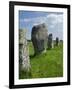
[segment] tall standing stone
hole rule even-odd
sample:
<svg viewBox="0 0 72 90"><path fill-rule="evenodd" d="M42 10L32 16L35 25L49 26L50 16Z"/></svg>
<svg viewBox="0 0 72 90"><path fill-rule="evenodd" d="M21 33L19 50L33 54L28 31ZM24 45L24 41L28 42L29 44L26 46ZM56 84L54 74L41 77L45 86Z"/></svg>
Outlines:
<svg viewBox="0 0 72 90"><path fill-rule="evenodd" d="M31 36L32 42L34 47L35 55L46 51L46 46L47 42L48 32L46 25L44 23L42 24L38 24L40 25L33 26Z"/></svg>
<svg viewBox="0 0 72 90"><path fill-rule="evenodd" d="M48 49L54 48L53 47L53 38L52 34L49 34L48 37Z"/></svg>
<svg viewBox="0 0 72 90"><path fill-rule="evenodd" d="M59 39L60 38L56 37L56 46L59 46Z"/></svg>
<svg viewBox="0 0 72 90"><path fill-rule="evenodd" d="M30 68L30 63L29 54L27 42L26 35L26 30L19 30L19 64L20 70L24 71L29 72Z"/></svg>

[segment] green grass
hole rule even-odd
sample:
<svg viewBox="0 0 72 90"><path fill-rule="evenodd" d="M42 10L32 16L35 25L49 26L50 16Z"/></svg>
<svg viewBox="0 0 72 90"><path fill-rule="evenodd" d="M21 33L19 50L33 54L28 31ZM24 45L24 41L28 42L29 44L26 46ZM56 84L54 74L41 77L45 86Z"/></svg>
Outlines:
<svg viewBox="0 0 72 90"><path fill-rule="evenodd" d="M30 57L31 68L31 72L29 73L32 73L28 76L27 74L27 77L26 76L26 74L22 73L20 76L20 78L43 78L54 77L62 77L63 75L63 46L61 43L61 45L50 50L47 50L47 52L42 54L36 55L38 56ZM29 55L32 56L34 55L34 52L33 47L31 42L28 43L29 47Z"/></svg>

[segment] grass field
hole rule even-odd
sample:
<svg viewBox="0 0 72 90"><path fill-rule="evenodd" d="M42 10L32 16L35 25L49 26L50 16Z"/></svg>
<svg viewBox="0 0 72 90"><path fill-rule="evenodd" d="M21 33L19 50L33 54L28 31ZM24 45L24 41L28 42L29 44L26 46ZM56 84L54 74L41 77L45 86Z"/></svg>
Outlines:
<svg viewBox="0 0 72 90"><path fill-rule="evenodd" d="M19 76L21 77L19 77L20 79L27 78L42 78L57 77L62 77L63 75L63 46L61 43L59 46L54 48L50 50L47 50L47 52L33 57L30 57L31 69L31 70L30 74L26 74L23 72L21 72ZM34 50L31 42L28 43L29 47L29 55L32 56L34 55Z"/></svg>

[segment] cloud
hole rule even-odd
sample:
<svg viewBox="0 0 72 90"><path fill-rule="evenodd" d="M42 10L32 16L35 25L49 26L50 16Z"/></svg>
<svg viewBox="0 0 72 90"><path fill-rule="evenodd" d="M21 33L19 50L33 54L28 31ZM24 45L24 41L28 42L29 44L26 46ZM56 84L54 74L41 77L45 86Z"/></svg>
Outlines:
<svg viewBox="0 0 72 90"><path fill-rule="evenodd" d="M49 25L50 28L54 28L56 24L62 23L63 21L63 15L61 14L49 14L45 16L34 17L36 18L30 18L20 19L20 22L31 23L34 25L40 24L43 23L47 23L45 24Z"/></svg>
<svg viewBox="0 0 72 90"><path fill-rule="evenodd" d="M50 28L54 28L55 25L50 25Z"/></svg>
<svg viewBox="0 0 72 90"><path fill-rule="evenodd" d="M26 18L25 20L24 18L24 22L30 22L31 20Z"/></svg>
<svg viewBox="0 0 72 90"><path fill-rule="evenodd" d="M44 16L45 17L40 16L39 17L31 18L20 19L20 22L30 23L30 22L34 24L44 23L46 20L45 21L46 17Z"/></svg>
<svg viewBox="0 0 72 90"><path fill-rule="evenodd" d="M27 22L25 23L32 21L30 19L26 18L24 19L20 19L20 23Z"/></svg>
<svg viewBox="0 0 72 90"><path fill-rule="evenodd" d="M49 14L48 16L47 14L47 19L48 19L51 25L50 27L53 28L56 24L63 23L63 15L61 14Z"/></svg>

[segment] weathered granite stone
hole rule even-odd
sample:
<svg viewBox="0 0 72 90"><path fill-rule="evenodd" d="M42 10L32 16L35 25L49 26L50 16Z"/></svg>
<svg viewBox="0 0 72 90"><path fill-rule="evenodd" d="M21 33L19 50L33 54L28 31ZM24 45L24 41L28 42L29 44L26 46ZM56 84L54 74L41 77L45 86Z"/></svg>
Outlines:
<svg viewBox="0 0 72 90"><path fill-rule="evenodd" d="M44 23L42 24L38 24L40 25L33 26L31 36L32 42L34 47L35 55L46 51L46 46L47 42L48 32L46 25Z"/></svg>
<svg viewBox="0 0 72 90"><path fill-rule="evenodd" d="M52 34L49 34L48 37L48 49L54 48L53 47L53 38Z"/></svg>
<svg viewBox="0 0 72 90"><path fill-rule="evenodd" d="M27 43L26 34L26 30L19 30L19 62L20 70L27 71L27 73L30 69L30 64L29 53Z"/></svg>
<svg viewBox="0 0 72 90"><path fill-rule="evenodd" d="M59 39L60 38L56 37L56 46L59 46Z"/></svg>

